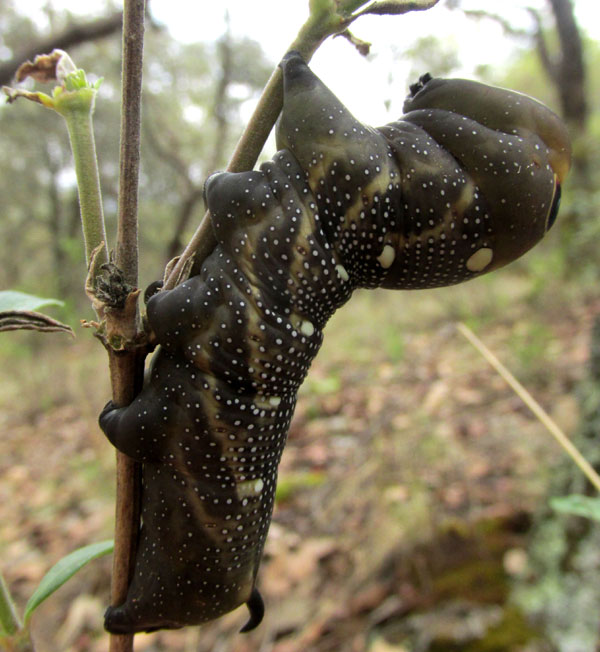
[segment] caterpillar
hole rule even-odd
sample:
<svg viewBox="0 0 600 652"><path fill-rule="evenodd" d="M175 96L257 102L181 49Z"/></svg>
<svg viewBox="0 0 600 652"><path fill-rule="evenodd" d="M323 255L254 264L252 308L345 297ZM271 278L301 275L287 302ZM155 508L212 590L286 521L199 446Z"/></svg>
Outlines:
<svg viewBox="0 0 600 652"><path fill-rule="evenodd" d="M123 633L202 624L246 603L251 617L242 632L259 625L265 610L255 581L272 513L278 467L299 388L322 342L322 331L330 315L347 301L355 288L419 289L455 284L500 267L519 257L539 241L557 217L561 187L570 166L570 144L563 124L549 109L527 96L471 81L423 77L410 89L402 119L377 129L359 123L312 71L297 52L289 52L283 60L284 106L276 131L279 151L257 171L215 174L206 181L205 198L218 244L198 274L171 290L156 293L147 301L147 320L160 345L149 366L144 387L130 406L118 408L110 402L100 414L100 425L111 442L124 453L143 463L142 522L133 578L124 604L107 609L105 625L110 632Z"/></svg>

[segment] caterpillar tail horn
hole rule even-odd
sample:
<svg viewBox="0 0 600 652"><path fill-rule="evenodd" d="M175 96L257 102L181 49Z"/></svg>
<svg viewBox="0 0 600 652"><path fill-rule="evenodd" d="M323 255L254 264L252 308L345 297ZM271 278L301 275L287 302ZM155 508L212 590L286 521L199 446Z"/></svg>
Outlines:
<svg viewBox="0 0 600 652"><path fill-rule="evenodd" d="M246 604L250 613L250 618L240 631L242 633L246 633L256 628L263 620L265 609L264 602L260 593L255 586Z"/></svg>

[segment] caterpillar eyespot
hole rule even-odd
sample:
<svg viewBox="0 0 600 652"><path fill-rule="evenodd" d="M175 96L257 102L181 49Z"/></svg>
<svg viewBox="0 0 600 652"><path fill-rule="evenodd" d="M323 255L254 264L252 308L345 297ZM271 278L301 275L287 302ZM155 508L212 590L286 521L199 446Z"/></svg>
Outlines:
<svg viewBox="0 0 600 652"><path fill-rule="evenodd" d="M218 245L197 274L172 290L150 294L146 314L160 346L152 359L143 390L129 407L117 408L110 402L99 417L102 429L120 451L143 463L142 523L134 574L125 603L108 609L104 624L110 632L124 633L205 623L247 603L252 616L243 631L256 627L262 618L263 604L255 582L273 507L277 470L300 385L321 345L322 330L332 313L347 301L356 287L410 289L452 285L505 265L535 245L556 218L560 188L570 165L570 147L564 126L553 113L530 97L470 81L423 78L411 88L402 119L375 130L358 122L311 71L298 53L291 52L283 59L284 107L277 129L278 153L255 172L214 174L206 183L205 195Z"/></svg>

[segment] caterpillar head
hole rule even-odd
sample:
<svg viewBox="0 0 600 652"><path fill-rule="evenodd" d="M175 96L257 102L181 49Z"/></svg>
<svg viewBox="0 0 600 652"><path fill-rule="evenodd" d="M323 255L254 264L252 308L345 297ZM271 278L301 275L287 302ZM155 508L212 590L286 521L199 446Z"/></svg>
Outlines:
<svg viewBox="0 0 600 652"><path fill-rule="evenodd" d="M570 168L571 150L566 127L555 114L537 100L519 93L464 79L435 79L425 76L413 87L404 105L406 121L421 127L456 160L468 174L473 184L462 199L464 210L455 204L451 208L459 219L472 221L477 212L484 216L486 243L478 242L475 253L481 249L486 250L470 261L474 271L491 271L516 259L537 243L554 223L559 209L561 186Z"/></svg>
<svg viewBox="0 0 600 652"><path fill-rule="evenodd" d="M566 128L561 119L544 105L533 98L515 91L491 86L471 80L433 78L427 73L411 86L409 95L405 101L403 109L405 113L422 109L439 109L465 116L491 129L502 132L527 137L534 133L546 145L548 160L561 185L564 181L571 165L571 144Z"/></svg>
<svg viewBox="0 0 600 652"><path fill-rule="evenodd" d="M538 102L521 94L465 80L438 80L425 76L412 88L401 120L376 130L360 123L310 70L298 53L290 52L281 63L284 77L284 106L277 133L279 146L289 149L304 168L335 246L345 260L358 254L350 250L354 243L366 242L361 251L371 248L361 263L366 270L358 282L363 285L381 285L392 288L419 288L454 284L503 266L519 257L539 241L557 217L561 186L570 166L570 146L565 127L554 113Z"/></svg>

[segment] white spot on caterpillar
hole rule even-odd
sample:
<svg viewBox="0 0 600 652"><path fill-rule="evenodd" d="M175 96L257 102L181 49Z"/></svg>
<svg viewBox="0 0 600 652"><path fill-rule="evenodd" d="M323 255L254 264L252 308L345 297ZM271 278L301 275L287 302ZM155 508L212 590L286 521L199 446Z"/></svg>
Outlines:
<svg viewBox="0 0 600 652"><path fill-rule="evenodd" d="M304 335L308 336L312 336L314 332L314 326L311 321L305 320L303 321L302 321L300 326L300 330Z"/></svg>
<svg viewBox="0 0 600 652"><path fill-rule="evenodd" d="M470 179L466 179L463 187L461 191L458 199L455 203L453 207L458 214L461 215L464 213L471 204L475 198L475 187Z"/></svg>
<svg viewBox="0 0 600 652"><path fill-rule="evenodd" d="M253 401L252 409L267 409L277 407L281 401L281 397L271 397L257 396ZM238 425L237 421L234 425Z"/></svg>
<svg viewBox="0 0 600 652"><path fill-rule="evenodd" d="M349 276L346 269L345 269L343 265L339 264L337 265L336 265L335 269L338 275L343 281L347 281L349 280Z"/></svg>
<svg viewBox="0 0 600 652"><path fill-rule="evenodd" d="M264 481L260 478L254 482L254 493L259 494L262 490L264 486Z"/></svg>
<svg viewBox="0 0 600 652"><path fill-rule="evenodd" d="M395 249L390 245L385 245L383 249L381 254L376 258L380 264L384 269L388 269L393 263L396 255Z"/></svg>
<svg viewBox="0 0 600 652"><path fill-rule="evenodd" d="M484 247L472 254L466 262L466 266L470 271L477 272L483 271L491 262L493 258L493 250L489 248Z"/></svg>
<svg viewBox="0 0 600 652"><path fill-rule="evenodd" d="M246 497L254 496L262 490L263 483L262 478L258 480L247 480L240 482L236 485L236 491L239 499L243 499L241 503L245 506L248 502ZM256 487L259 482L261 483L260 489L257 491Z"/></svg>

